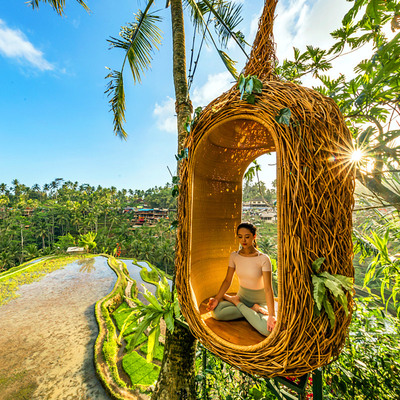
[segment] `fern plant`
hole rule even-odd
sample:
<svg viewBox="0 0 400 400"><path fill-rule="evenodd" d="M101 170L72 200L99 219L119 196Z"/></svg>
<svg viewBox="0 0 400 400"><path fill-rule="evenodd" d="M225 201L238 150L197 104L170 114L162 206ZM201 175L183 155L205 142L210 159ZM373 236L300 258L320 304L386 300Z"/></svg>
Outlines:
<svg viewBox="0 0 400 400"><path fill-rule="evenodd" d="M321 272L321 267L326 258L317 258L312 264L312 268L313 272L312 276L314 307L314 315L319 316L323 307L329 319L331 328L333 329L335 322L335 313L330 299L329 294L342 306L347 317L349 314L347 297L346 293L353 290L353 278L337 274L331 274L326 271Z"/></svg>

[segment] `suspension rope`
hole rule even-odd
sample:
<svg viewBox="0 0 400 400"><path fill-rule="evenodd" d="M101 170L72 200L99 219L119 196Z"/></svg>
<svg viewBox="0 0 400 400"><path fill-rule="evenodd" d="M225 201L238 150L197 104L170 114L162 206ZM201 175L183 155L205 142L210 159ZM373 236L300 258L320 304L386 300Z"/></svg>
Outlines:
<svg viewBox="0 0 400 400"><path fill-rule="evenodd" d="M196 59L194 62L193 72L191 73L194 49L196 32L197 30L197 22L195 28L194 32L192 45L191 52L191 57L189 70L188 81L188 90L189 92L194 78L194 77L197 67L202 48L204 42L207 29L203 29L203 34ZM209 13L208 18L206 23L206 27L208 27L211 17L211 11L209 11Z"/></svg>

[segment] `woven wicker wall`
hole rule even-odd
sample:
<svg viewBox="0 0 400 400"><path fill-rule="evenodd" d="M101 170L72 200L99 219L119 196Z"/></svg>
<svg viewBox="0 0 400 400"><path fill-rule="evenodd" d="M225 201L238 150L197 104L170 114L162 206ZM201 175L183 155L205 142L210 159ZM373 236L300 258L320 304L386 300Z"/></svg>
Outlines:
<svg viewBox="0 0 400 400"><path fill-rule="evenodd" d="M335 103L318 93L294 84L273 81L264 83L263 92L255 106L240 100L238 89L233 88L206 107L186 143L189 150L188 159L183 161L180 168L181 186L179 202L179 222L176 283L183 313L193 332L206 347L226 361L245 371L265 376L299 376L325 364L338 354L345 339L351 316L346 317L342 308L335 303L336 324L332 331L329 327L329 321L324 314L317 319L313 319L313 307L311 277L311 262L320 257L326 257L325 269L332 273L354 276L352 261L351 220L354 184L350 160L351 136ZM242 346L228 343L209 329L201 319L197 306L207 297L215 295L225 275L229 253L235 248L235 228L240 221L242 196L242 177L249 163L263 153L276 150L277 156L278 234L278 276L279 298L278 321L275 329L268 338L254 346ZM289 127L276 123L275 117L283 107L290 107L295 124ZM234 282L232 291L238 287Z"/></svg>

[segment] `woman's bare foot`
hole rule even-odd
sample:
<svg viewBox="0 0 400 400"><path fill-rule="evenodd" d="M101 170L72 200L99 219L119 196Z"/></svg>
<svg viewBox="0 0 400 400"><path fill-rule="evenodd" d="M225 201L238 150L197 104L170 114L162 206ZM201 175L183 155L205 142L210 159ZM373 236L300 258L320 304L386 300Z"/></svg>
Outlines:
<svg viewBox="0 0 400 400"><path fill-rule="evenodd" d="M253 310L259 313L266 315L268 315L268 310L265 308L256 303L257 304L255 304L250 308Z"/></svg>
<svg viewBox="0 0 400 400"><path fill-rule="evenodd" d="M232 303L237 306L239 304L240 300L239 296L237 295L228 295L226 294L222 297L226 300Z"/></svg>

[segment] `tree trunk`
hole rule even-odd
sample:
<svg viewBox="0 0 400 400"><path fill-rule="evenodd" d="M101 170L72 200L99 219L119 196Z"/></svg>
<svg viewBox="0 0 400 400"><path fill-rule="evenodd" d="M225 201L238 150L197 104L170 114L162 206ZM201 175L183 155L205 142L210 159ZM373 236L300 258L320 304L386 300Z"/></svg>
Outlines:
<svg viewBox="0 0 400 400"><path fill-rule="evenodd" d="M195 366L194 364L197 342L189 330L176 323L173 335L167 331L164 355L159 378L151 400L196 400L195 385ZM178 135L178 152L182 151L184 141L187 134L184 127L187 117L192 115L192 105L189 96L186 74L186 66L184 24L182 4L182 0L171 0L171 15L173 38L173 75L175 91Z"/></svg>
<svg viewBox="0 0 400 400"><path fill-rule="evenodd" d="M173 335L167 331L164 354L159 378L151 400L196 400L195 385L194 363L196 348L196 342L189 330L183 327L179 324L176 324Z"/></svg>
<svg viewBox="0 0 400 400"><path fill-rule="evenodd" d="M183 149L183 143L187 133L184 126L188 116L190 117L193 109L189 95L186 74L186 67L184 23L183 15L182 2L181 0L171 0L171 13L173 37L173 74L176 102L175 102L177 117L178 139L178 153Z"/></svg>

